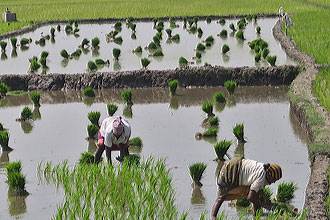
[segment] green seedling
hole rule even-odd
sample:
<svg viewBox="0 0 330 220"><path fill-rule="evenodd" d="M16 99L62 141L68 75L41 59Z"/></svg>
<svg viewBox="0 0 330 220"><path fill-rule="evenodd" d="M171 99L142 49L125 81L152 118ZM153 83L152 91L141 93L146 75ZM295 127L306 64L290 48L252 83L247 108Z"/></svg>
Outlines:
<svg viewBox="0 0 330 220"><path fill-rule="evenodd" d="M38 70L40 67L41 66L38 61L38 58L34 56L35 57L33 57L29 59L30 64L30 68L29 69L31 73L32 71L32 73Z"/></svg>
<svg viewBox="0 0 330 220"><path fill-rule="evenodd" d="M95 97L95 94L94 89L88 86L86 87L85 87L83 91L83 95L89 97Z"/></svg>
<svg viewBox="0 0 330 220"><path fill-rule="evenodd" d="M169 39L173 38L172 37L172 29L169 28L165 30L167 34Z"/></svg>
<svg viewBox="0 0 330 220"><path fill-rule="evenodd" d="M224 18L220 18L218 22L219 23L222 25L224 25L226 22Z"/></svg>
<svg viewBox="0 0 330 220"><path fill-rule="evenodd" d="M161 49L156 50L155 52L153 52L151 56L153 56L157 57L164 56L164 55Z"/></svg>
<svg viewBox="0 0 330 220"><path fill-rule="evenodd" d="M226 101L226 100L222 92L216 92L215 94L214 92L213 99L216 103L225 103Z"/></svg>
<svg viewBox="0 0 330 220"><path fill-rule="evenodd" d="M86 45L88 48L89 44L88 46L89 42L90 41L86 38L85 37L82 41L80 46L83 48L85 48Z"/></svg>
<svg viewBox="0 0 330 220"><path fill-rule="evenodd" d="M196 54L195 55L197 59L201 59L202 55L200 51L196 51Z"/></svg>
<svg viewBox="0 0 330 220"><path fill-rule="evenodd" d="M198 43L197 47L196 47L198 51L204 51L206 49L204 45L200 43Z"/></svg>
<svg viewBox="0 0 330 220"><path fill-rule="evenodd" d="M8 131L4 130L3 130L1 131L0 132L0 145L5 148L8 147L9 139L9 135Z"/></svg>
<svg viewBox="0 0 330 220"><path fill-rule="evenodd" d="M202 106L202 110L208 115L208 117L214 116L213 111L213 104L211 102L207 101L205 102L204 102Z"/></svg>
<svg viewBox="0 0 330 220"><path fill-rule="evenodd" d="M222 53L225 54L230 50L229 46L226 44L225 43L222 47Z"/></svg>
<svg viewBox="0 0 330 220"><path fill-rule="evenodd" d="M113 51L113 56L115 60L118 60L121 53L121 50L117 48L114 48Z"/></svg>
<svg viewBox="0 0 330 220"><path fill-rule="evenodd" d="M142 139L139 137L135 137L133 138L132 138L129 140L130 146L142 147Z"/></svg>
<svg viewBox="0 0 330 220"><path fill-rule="evenodd" d="M202 137L216 137L218 132L218 128L216 127L212 127L202 133Z"/></svg>
<svg viewBox="0 0 330 220"><path fill-rule="evenodd" d="M228 141L225 139L219 142L214 145L214 149L217 156L217 159L221 161L224 161L224 157L229 149L232 143L232 141Z"/></svg>
<svg viewBox="0 0 330 220"><path fill-rule="evenodd" d="M245 40L244 35L242 30L240 30L236 33L236 37L242 40Z"/></svg>
<svg viewBox="0 0 330 220"><path fill-rule="evenodd" d="M245 207L245 208L250 206L251 202L249 201L247 197L244 197L241 199L236 200L236 206L241 207Z"/></svg>
<svg viewBox="0 0 330 220"><path fill-rule="evenodd" d="M234 33L236 31L235 27L233 23L232 22L229 26L229 27Z"/></svg>
<svg viewBox="0 0 330 220"><path fill-rule="evenodd" d="M108 103L107 106L108 115L111 116L113 116L116 111L118 110L118 106L117 105L112 103Z"/></svg>
<svg viewBox="0 0 330 220"><path fill-rule="evenodd" d="M94 155L92 153L88 152L84 152L80 154L82 155L81 156L79 160L79 164L82 165L88 165L94 163Z"/></svg>
<svg viewBox="0 0 330 220"><path fill-rule="evenodd" d="M128 105L132 105L133 104L132 99L132 90L130 89L126 90L125 90L121 93L122 97L122 101L126 104Z"/></svg>
<svg viewBox="0 0 330 220"><path fill-rule="evenodd" d="M14 172L21 172L22 168L22 165L21 161L16 161L18 162L12 162L8 163L6 167L6 171L7 175Z"/></svg>
<svg viewBox="0 0 330 220"><path fill-rule="evenodd" d="M50 53L46 51L42 51L41 55L39 56L42 58L47 58L49 54Z"/></svg>
<svg viewBox="0 0 330 220"><path fill-rule="evenodd" d="M257 26L256 29L256 33L259 34L261 33L261 29L260 26Z"/></svg>
<svg viewBox="0 0 330 220"><path fill-rule="evenodd" d="M92 61L89 61L87 65L89 71L95 71L97 69L97 65Z"/></svg>
<svg viewBox="0 0 330 220"><path fill-rule="evenodd" d="M3 96L7 96L6 95L9 90L9 89L8 85L3 82L0 82L0 98L5 97Z"/></svg>
<svg viewBox="0 0 330 220"><path fill-rule="evenodd" d="M244 138L244 127L243 123L241 124L236 124L234 128L233 129L233 133L236 138L237 138L238 142L244 143L247 141Z"/></svg>
<svg viewBox="0 0 330 220"><path fill-rule="evenodd" d="M136 24L131 23L133 24L130 25L130 29L134 32L136 31Z"/></svg>
<svg viewBox="0 0 330 220"><path fill-rule="evenodd" d="M65 59L69 59L69 57L70 57L68 53L64 48L62 51L61 49L60 55Z"/></svg>
<svg viewBox="0 0 330 220"><path fill-rule="evenodd" d="M115 37L114 41L116 44L121 45L123 41L123 40L121 36L116 38Z"/></svg>
<svg viewBox="0 0 330 220"><path fill-rule="evenodd" d="M17 46L17 38L13 37L14 38L10 38L11 44L13 48L16 48Z"/></svg>
<svg viewBox="0 0 330 220"><path fill-rule="evenodd" d="M99 126L98 126L94 124L91 124L87 126L88 138L89 139L96 139L97 134L99 130Z"/></svg>
<svg viewBox="0 0 330 220"><path fill-rule="evenodd" d="M224 85L224 86L227 90L230 95L233 95L237 86L237 83L234 81L229 80L225 82Z"/></svg>
<svg viewBox="0 0 330 220"><path fill-rule="evenodd" d="M278 185L278 188L276 197L278 202L289 203L290 203L293 198L294 198L294 194L297 189L298 189L297 185L293 182L286 182L288 183L283 182Z"/></svg>
<svg viewBox="0 0 330 220"><path fill-rule="evenodd" d="M178 80L173 80L169 82L168 85L170 93L171 96L176 95L176 90L178 86L179 82Z"/></svg>
<svg viewBox="0 0 330 220"><path fill-rule="evenodd" d="M261 59L261 54L260 53L256 53L255 58L255 62L259 62Z"/></svg>
<svg viewBox="0 0 330 220"><path fill-rule="evenodd" d="M7 182L9 186L9 188L13 189L18 192L23 192L25 191L25 187L26 179L24 175L19 172L12 172L14 173L9 173L7 176Z"/></svg>
<svg viewBox="0 0 330 220"><path fill-rule="evenodd" d="M186 60L184 57L180 57L179 60L179 65L182 69L182 67L186 67L188 64L187 58Z"/></svg>
<svg viewBox="0 0 330 220"><path fill-rule="evenodd" d="M277 57L278 56L267 56L267 58L266 59L271 66L275 66L276 61Z"/></svg>
<svg viewBox="0 0 330 220"><path fill-rule="evenodd" d="M211 23L211 18L212 17L208 16L206 18L206 23L209 23L207 24Z"/></svg>
<svg viewBox="0 0 330 220"><path fill-rule="evenodd" d="M2 51L4 52L6 50L7 42L3 41L0 41L0 46Z"/></svg>
<svg viewBox="0 0 330 220"><path fill-rule="evenodd" d="M33 118L33 114L31 109L30 108L26 106L27 107L24 107L22 111L20 116L20 120L24 121L29 120L31 120Z"/></svg>
<svg viewBox="0 0 330 220"><path fill-rule="evenodd" d="M220 37L227 37L228 33L226 29L222 29L222 30L219 34Z"/></svg>
<svg viewBox="0 0 330 220"><path fill-rule="evenodd" d="M209 43L213 44L214 40L213 36L208 36L205 40L205 42L209 42Z"/></svg>
<svg viewBox="0 0 330 220"><path fill-rule="evenodd" d="M133 52L138 53L142 53L142 48L143 47L139 46L134 50L133 51Z"/></svg>
<svg viewBox="0 0 330 220"><path fill-rule="evenodd" d="M88 114L88 118L91 123L95 125L99 126L99 121L101 114L100 112L89 112Z"/></svg>
<svg viewBox="0 0 330 220"><path fill-rule="evenodd" d="M96 38L93 38L91 42L92 44L92 48L95 48L93 49L98 48L100 41L98 37L94 37Z"/></svg>
<svg viewBox="0 0 330 220"><path fill-rule="evenodd" d="M143 69L146 69L148 65L149 65L151 61L147 58L142 58L141 60L141 64Z"/></svg>
<svg viewBox="0 0 330 220"><path fill-rule="evenodd" d="M204 172L207 167L208 166L204 163L195 163L190 165L189 164L189 168L191 179L192 177L193 183L197 186L202 186L202 183L200 182L203 176Z"/></svg>
<svg viewBox="0 0 330 220"><path fill-rule="evenodd" d="M20 41L20 45L22 46L26 46L30 44L30 40L26 38L22 38Z"/></svg>
<svg viewBox="0 0 330 220"><path fill-rule="evenodd" d="M266 58L270 52L268 48L264 48L261 53L261 54L264 59L266 59Z"/></svg>
<svg viewBox="0 0 330 220"><path fill-rule="evenodd" d="M29 95L30 98L34 105L34 106L39 107L40 105L40 92L30 92Z"/></svg>
<svg viewBox="0 0 330 220"><path fill-rule="evenodd" d="M178 42L180 41L180 35L179 34L175 34L171 39L173 40L171 41Z"/></svg>
<svg viewBox="0 0 330 220"><path fill-rule="evenodd" d="M219 124L219 118L217 117L210 117L207 122L207 124L209 124L211 126L218 126Z"/></svg>

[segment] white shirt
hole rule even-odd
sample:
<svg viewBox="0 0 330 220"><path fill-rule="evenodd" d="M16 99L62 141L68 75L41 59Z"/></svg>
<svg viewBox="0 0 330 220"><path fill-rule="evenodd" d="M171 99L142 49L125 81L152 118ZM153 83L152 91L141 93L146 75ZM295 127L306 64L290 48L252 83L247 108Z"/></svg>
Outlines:
<svg viewBox="0 0 330 220"><path fill-rule="evenodd" d="M264 169L264 164L253 160L247 159L242 159L242 163L241 168L239 175L239 185L242 186L250 186L250 190L254 190L256 193L266 185L268 184L266 180L266 172Z"/></svg>
<svg viewBox="0 0 330 220"><path fill-rule="evenodd" d="M104 145L108 147L111 147L113 143L114 144L118 145L119 144L125 144L129 139L131 135L131 128L129 123L126 119L122 118L122 121L124 125L124 130L122 134L118 138L114 135L112 130L113 128L113 121L118 117L116 116L114 117L108 117L103 120L101 124L100 131L102 137L103 135L104 139Z"/></svg>

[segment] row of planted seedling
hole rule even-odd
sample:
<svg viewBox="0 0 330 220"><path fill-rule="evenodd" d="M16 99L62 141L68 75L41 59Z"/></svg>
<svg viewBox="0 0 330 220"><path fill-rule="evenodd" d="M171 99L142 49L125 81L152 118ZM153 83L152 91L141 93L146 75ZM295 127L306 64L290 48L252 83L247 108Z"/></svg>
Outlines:
<svg viewBox="0 0 330 220"><path fill-rule="evenodd" d="M151 43L144 48L150 51L149 56L159 57L164 55L162 51L160 43L162 40L162 35L164 28L164 21L159 21L156 17L154 20L154 27L157 31ZM64 49L59 53L64 59L64 64L67 65L69 59L73 58L78 59L82 52L87 53L89 45L89 39L84 38L78 48L71 54ZM44 73L47 68L46 59L48 54L48 53L44 51L47 55L45 57L42 53L40 60L35 56L30 59L30 72L36 72L42 65ZM244 36L243 31L247 23L247 20L251 19L251 15L246 18L243 18L237 22L237 29L232 22L229 26L232 31L232 37L236 31L237 31L236 36L238 38L244 40ZM183 19L184 23L184 29L189 24L188 33L198 33L199 39L203 34L201 27L197 27L198 16L188 20L185 16ZM202 43L198 43L195 56L193 58L200 62L203 51L214 43L214 39L213 36L208 36ZM121 21L117 21L114 26L115 30L111 31L106 36L107 42L114 42L118 44L122 44L122 37L116 37L121 30ZM258 47L255 48L249 44L251 48L256 51L255 61L259 62L260 58L262 57L268 61L272 66L275 65L276 60L276 56L267 56L269 52L268 48L263 52L264 47L259 53ZM86 68L90 71L94 71L101 68L105 65L109 65L110 61L108 60L97 59L94 61L89 61ZM165 30L168 36L167 40L178 43L181 37L177 34L172 37L172 29L177 27L174 17L170 17L170 28ZM50 38L54 39L55 35L55 28L52 27L50 31L51 37L47 35L34 43L44 45L45 40ZM79 31L77 22L75 22L75 27L74 32L72 26L72 20L64 27L67 34L71 33L72 31L75 33ZM97 51L99 48L100 39L96 37L91 40L93 51ZM188 61L185 57L179 57L179 66L183 67L193 63ZM128 18L126 21L127 26L132 29L134 35L135 34L136 24L132 23L132 18ZM116 62L118 61L121 51L119 48L113 48L113 56ZM147 58L142 58L141 61L142 68L146 68L150 64L150 60ZM32 42L32 39L22 38L21 41L21 45L26 45ZM223 38L227 38L227 30L224 29L217 35ZM224 44L222 47L222 53L226 54L230 49L228 45ZM138 54L142 54L142 47L138 46L133 52ZM13 48L16 47L17 38L11 38ZM4 40L0 44L4 52L7 44ZM221 19L217 22L224 25L226 20ZM257 34L260 34L260 26L256 27ZM56 29L60 31L61 27L59 24ZM210 17L207 18L207 23L211 23L209 21ZM258 17L254 17L255 20Z"/></svg>

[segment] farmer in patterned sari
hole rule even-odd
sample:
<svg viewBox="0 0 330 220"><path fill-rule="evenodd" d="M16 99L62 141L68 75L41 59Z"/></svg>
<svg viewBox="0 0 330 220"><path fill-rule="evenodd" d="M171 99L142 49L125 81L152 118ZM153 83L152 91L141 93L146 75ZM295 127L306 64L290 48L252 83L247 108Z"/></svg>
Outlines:
<svg viewBox="0 0 330 220"><path fill-rule="evenodd" d="M228 201L240 199L247 197L250 202L253 203L255 213L259 208L264 208L269 210L273 207L271 202L264 193L263 188L267 185L274 183L282 177L282 171L280 166L276 164L266 164L258 162L253 160L241 158L235 158L231 160L227 163L223 165L217 179L218 189L218 195L216 200L213 206L211 215L213 220L215 220L218 213L220 207L224 201ZM264 197L263 202L260 203L259 196Z"/></svg>

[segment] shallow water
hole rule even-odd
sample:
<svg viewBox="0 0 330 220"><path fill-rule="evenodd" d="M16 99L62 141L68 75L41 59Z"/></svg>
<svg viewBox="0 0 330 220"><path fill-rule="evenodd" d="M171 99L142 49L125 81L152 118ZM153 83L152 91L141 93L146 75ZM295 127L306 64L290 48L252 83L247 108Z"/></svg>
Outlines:
<svg viewBox="0 0 330 220"><path fill-rule="evenodd" d="M131 37L132 31L123 23L122 30L117 36L122 36L123 40L122 45L106 42L106 34L113 30L113 24L83 24L79 25L79 38L72 35L67 35L64 30L65 25L61 25L61 32L55 32L55 42L47 41L45 46L36 45L35 41L40 39L42 35L48 35L52 26L44 26L34 31L17 37L18 41L22 38L31 38L33 41L28 50L22 51L19 47L16 51L18 57L13 57L12 47L9 39L4 40L8 42L6 53L1 55L0 66L0 74L27 74L30 64L28 60L34 56L40 57L41 51L48 51L49 55L47 59L48 66L47 73L81 73L87 71L87 62L99 58L106 60L110 60L110 65L98 70L103 72L116 71L136 70L141 69L140 59L148 57L149 53L147 50L143 50L143 54L137 55L131 52L138 46L146 47L152 40L157 31L153 27L153 22L136 22L136 39L132 41ZM211 35L215 38L214 44L203 53L202 58L199 63L195 62L192 66L202 66L206 62L212 65L218 65L228 67L251 66L269 66L268 62L262 61L255 64L253 51L252 53L247 43L260 37L269 43L270 55L277 55L276 65L294 64L294 62L288 58L278 42L274 38L272 34L272 28L278 19L274 18L264 18L254 22L250 22L244 31L245 41L240 40L230 35L229 23L234 23L236 27L237 19L227 19L225 25L219 25L214 19L209 25L204 21L199 21L198 25L204 32L201 38L198 38L197 34L190 34L183 28L183 22L176 22L179 27L172 30L172 35L180 34L180 43L171 43L167 42L167 35L165 29L169 28L169 22L165 22L165 27L163 33L163 38L161 45L164 55L163 57L149 57L151 62L147 69L154 70L174 69L178 67L178 61L180 56L184 57L189 61L194 61L195 51L197 44ZM84 38L90 40L97 36L100 40L100 49L96 51L88 49L83 53L78 60L73 59L65 62L60 55L60 51L65 48L69 54L76 50ZM112 52L113 48L119 48L122 52L118 62L114 62ZM226 29L228 33L228 37L224 39L216 36L222 29ZM222 56L221 49L224 43L230 47L230 51L226 54ZM261 35L257 35L255 30L256 26L261 26ZM41 67L37 73L42 72ZM57 25L52 25L55 29Z"/></svg>
<svg viewBox="0 0 330 220"><path fill-rule="evenodd" d="M0 158L0 219L49 219L56 213L56 205L62 201L64 195L61 188L56 190L54 186L47 186L38 181L36 169L38 164L42 161L52 161L54 165L66 159L71 166L77 162L81 153L87 151L94 152L96 148L95 144L86 141L88 120L86 115L91 111L100 111L102 120L106 115L106 107L105 103L114 102L120 106L116 115L123 113L124 107L121 101L120 90L103 90L98 92L93 104L89 106L84 103L80 91L65 92L43 92L41 98L41 106L39 110L41 119L35 121L30 125L25 125L15 121L25 105L32 107L27 96L9 97L2 101L4 107L0 108L0 122L9 129L10 137L9 146L15 149L10 153L2 151ZM197 141L193 135L197 132L202 132L201 123L206 116L201 110L201 106L204 101L211 100L214 92L220 90L224 92L223 88L207 88L179 89L176 99L170 101L167 89L154 89L133 89L132 118L128 119L132 127L132 137L141 137L144 146L139 154L144 157L152 156L165 158L173 177L177 198L176 202L181 211L188 211L191 218L198 219L202 212L206 211L210 212L216 196L217 189L215 176L217 163L212 160L216 157L212 143L203 140ZM229 106L225 106L222 111L214 111L215 115L219 117L220 123L217 140L235 140L232 132L233 126L237 123L244 123L247 142L244 147L244 157L264 162L281 164L283 171L283 179L270 187L275 195L278 184L283 181L294 181L299 186L292 204L301 210L303 206L305 197L305 190L310 172L306 141L306 137L295 118L291 114L289 104L285 96L288 87L240 87L237 91ZM27 182L26 188L30 195L24 198L14 198L8 195L5 170L6 162L22 160L23 167L22 173L26 175ZM203 186L200 191L192 189L188 166L196 162L203 162L208 165L202 181ZM229 207L227 202L220 208L232 217L238 215L235 208ZM229 150L229 156L234 156L237 146L235 141ZM116 151L113 156L118 156Z"/></svg>

